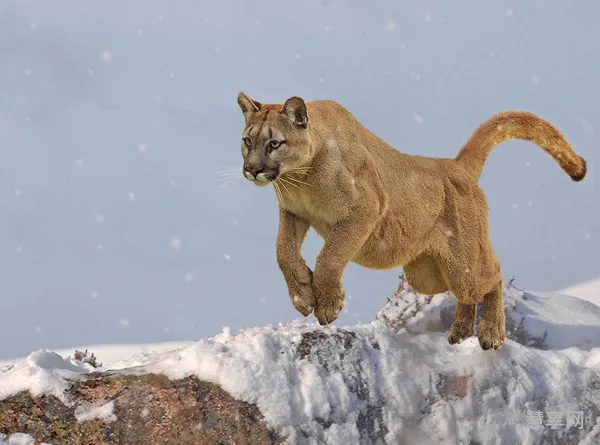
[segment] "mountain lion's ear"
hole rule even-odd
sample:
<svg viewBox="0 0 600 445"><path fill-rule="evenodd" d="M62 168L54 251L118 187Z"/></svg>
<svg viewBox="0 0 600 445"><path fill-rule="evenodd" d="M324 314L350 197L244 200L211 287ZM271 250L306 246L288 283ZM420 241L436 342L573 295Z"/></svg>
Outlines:
<svg viewBox="0 0 600 445"><path fill-rule="evenodd" d="M285 103L282 108L281 113L288 116L292 121L303 128L307 128L308 121L308 117L306 105L303 99L295 96L288 99Z"/></svg>
<svg viewBox="0 0 600 445"><path fill-rule="evenodd" d="M237 97L237 101L243 113L246 120L247 121L250 115L260 110L262 106L262 104L258 102L253 100L249 97L243 92L240 92Z"/></svg>

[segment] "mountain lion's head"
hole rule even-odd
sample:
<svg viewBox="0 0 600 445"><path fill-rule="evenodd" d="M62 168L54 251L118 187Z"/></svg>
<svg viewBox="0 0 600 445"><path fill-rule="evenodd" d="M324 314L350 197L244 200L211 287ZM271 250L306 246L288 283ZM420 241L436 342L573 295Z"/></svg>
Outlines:
<svg viewBox="0 0 600 445"><path fill-rule="evenodd" d="M264 105L250 98L240 91L237 100L245 118L245 127L242 135L241 144L242 155L244 160L243 171L244 176L255 184L261 186L266 185L276 180L278 176L292 171L305 165L312 159L313 151L309 137L307 108L304 100L298 97L293 97L287 100L284 105Z"/></svg>

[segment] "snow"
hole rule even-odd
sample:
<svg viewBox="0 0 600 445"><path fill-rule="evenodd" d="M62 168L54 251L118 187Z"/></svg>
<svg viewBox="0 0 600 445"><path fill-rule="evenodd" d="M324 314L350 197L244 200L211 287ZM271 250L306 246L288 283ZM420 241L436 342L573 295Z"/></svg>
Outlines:
<svg viewBox="0 0 600 445"><path fill-rule="evenodd" d="M3 366L0 370L0 400L21 391L29 390L34 396L45 394L53 394L59 396L70 386L68 380L76 380L80 374L91 372L94 368L89 365L78 363L74 360L64 358L55 352L47 350L40 350L32 353L23 360Z"/></svg>
<svg viewBox="0 0 600 445"><path fill-rule="evenodd" d="M574 285L557 291L555 291L562 294L575 296L581 299L586 300L596 305L600 306L600 278L596 279Z"/></svg>
<svg viewBox="0 0 600 445"><path fill-rule="evenodd" d="M52 445L45 442L36 442L34 438L26 434L22 433L15 433L11 434L8 438L4 435L0 433L0 445Z"/></svg>
<svg viewBox="0 0 600 445"><path fill-rule="evenodd" d="M113 411L114 411L114 400L107 403L99 406L95 406L91 404L83 405L78 406L75 410L74 414L76 419L80 422L94 420L102 420L110 422L117 420L117 418Z"/></svg>
<svg viewBox="0 0 600 445"><path fill-rule="evenodd" d="M106 360L101 349L90 349L104 364L98 371L112 369L124 374L160 373L176 380L192 375L218 384L235 397L258 406L270 426L285 437L290 444L341 444L362 443L365 429L385 437L388 443L459 444L475 438L481 443L517 443L538 444L546 434L559 434L548 425L549 413L556 413L564 423L570 414L581 411L585 418L585 427L580 436L582 443L598 443L600 432L592 407L600 398L600 307L574 297L557 294L522 292L512 287L505 290L505 306L510 320L520 321L532 337L546 333L544 351L509 339L500 351L482 351L475 336L454 347L446 341L447 330L440 321L457 300L446 294L426 297L405 289L395 294L374 322L341 328L298 322L247 329L235 334L226 326L221 334L189 344L174 344L169 352L142 354L125 360L123 352ZM35 394L49 393L61 398L70 381L93 370L89 366L47 350L40 350L0 371L0 399L26 389ZM82 412L111 419L112 407L105 405L97 408L84 407ZM537 429L530 426L536 412L545 412L544 424Z"/></svg>

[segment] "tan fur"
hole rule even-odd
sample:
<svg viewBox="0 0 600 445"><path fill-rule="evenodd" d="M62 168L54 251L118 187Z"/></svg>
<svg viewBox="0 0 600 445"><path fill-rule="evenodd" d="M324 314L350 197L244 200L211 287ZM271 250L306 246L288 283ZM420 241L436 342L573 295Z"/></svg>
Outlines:
<svg viewBox="0 0 600 445"><path fill-rule="evenodd" d="M246 176L258 185L273 184L280 210L280 225L277 240L277 260L288 286L293 306L307 317L313 310L320 324L328 324L335 320L343 306L342 274L347 264L352 261L369 268L382 269L402 267L410 284L419 292L429 295L451 290L459 303L448 338L451 343L456 343L473 334L476 303L483 301L484 311L478 326L478 338L483 349L498 349L506 337L500 266L491 246L488 233L488 210L485 196L477 183L486 158L494 146L507 139L516 138L533 141L549 153L575 181L585 177L585 161L577 155L559 131L549 123L531 113L511 111L498 114L479 127L455 159L433 158L407 155L395 150L361 125L348 111L336 102L322 100L305 103L299 98L291 98L283 105L261 105L241 92L237 99L247 120L243 136L252 139L251 147L241 144ZM300 253L301 245L310 226L326 241L311 272ZM269 152L268 145L271 139L286 140L280 148ZM248 171L263 171L263 177L248 176Z"/></svg>

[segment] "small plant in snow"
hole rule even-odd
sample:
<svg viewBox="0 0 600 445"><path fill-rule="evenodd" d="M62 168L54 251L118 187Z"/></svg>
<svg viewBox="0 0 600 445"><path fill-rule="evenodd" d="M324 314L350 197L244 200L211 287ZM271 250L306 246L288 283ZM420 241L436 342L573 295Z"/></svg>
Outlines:
<svg viewBox="0 0 600 445"><path fill-rule="evenodd" d="M103 364L97 362L97 359L93 353L89 354L87 348L86 350L82 352L83 351L76 350L74 354L74 359L81 362L86 363L90 365L95 368L101 367L102 365Z"/></svg>

